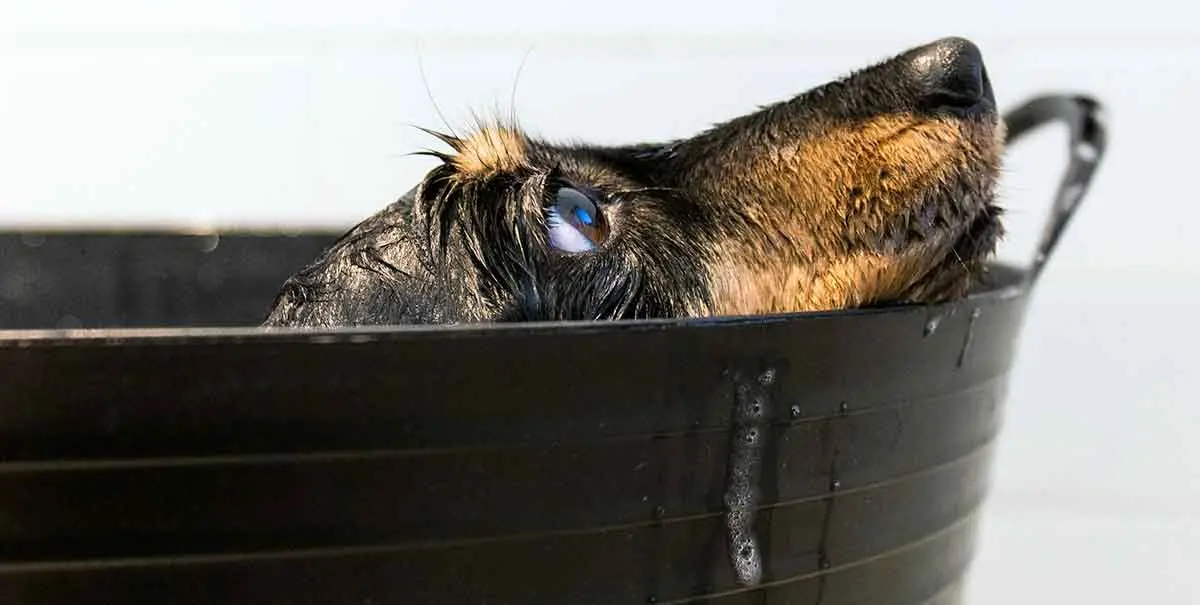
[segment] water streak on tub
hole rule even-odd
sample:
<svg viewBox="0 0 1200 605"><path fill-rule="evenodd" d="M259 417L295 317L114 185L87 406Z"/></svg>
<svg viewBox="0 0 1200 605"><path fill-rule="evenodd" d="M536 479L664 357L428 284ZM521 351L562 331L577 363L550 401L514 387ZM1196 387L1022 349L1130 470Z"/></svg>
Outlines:
<svg viewBox="0 0 1200 605"><path fill-rule="evenodd" d="M923 332L923 336L927 338L933 335L937 330L942 319L941 315L935 315L929 319L925 325Z"/></svg>
<svg viewBox="0 0 1200 605"><path fill-rule="evenodd" d="M957 367L961 368L964 364L974 338L974 332L977 321L981 314L981 310L975 307L970 316L963 342L957 362Z"/></svg>
<svg viewBox="0 0 1200 605"><path fill-rule="evenodd" d="M771 415L770 387L775 381L776 371L769 367L752 382L738 377L736 384L731 442L729 450L728 475L724 499L726 508L725 518L728 535L728 545L731 564L738 582L743 585L752 586L762 582L763 562L759 540L754 528L761 492L761 479L764 447Z"/></svg>

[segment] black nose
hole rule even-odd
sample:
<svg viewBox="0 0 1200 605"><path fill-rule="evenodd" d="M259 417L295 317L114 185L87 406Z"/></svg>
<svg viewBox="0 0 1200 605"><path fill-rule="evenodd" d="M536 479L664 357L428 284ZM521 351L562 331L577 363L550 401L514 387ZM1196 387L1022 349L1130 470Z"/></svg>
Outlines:
<svg viewBox="0 0 1200 605"><path fill-rule="evenodd" d="M973 43L963 38L952 37L939 40L911 51L908 57L914 80L928 106L964 110L987 104L994 107L995 101L992 89L979 48Z"/></svg>

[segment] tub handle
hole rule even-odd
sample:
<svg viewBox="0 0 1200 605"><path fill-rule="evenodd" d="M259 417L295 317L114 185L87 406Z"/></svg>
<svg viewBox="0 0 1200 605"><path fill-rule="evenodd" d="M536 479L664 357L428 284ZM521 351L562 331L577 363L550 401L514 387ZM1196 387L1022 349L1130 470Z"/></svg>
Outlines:
<svg viewBox="0 0 1200 605"><path fill-rule="evenodd" d="M1033 98L1004 115L1007 128L1007 144L1011 144L1025 135L1050 122L1061 121L1067 123L1070 138L1069 159L1067 170L1059 185L1051 211L1026 279L1032 283L1039 278L1050 256L1054 251L1064 231L1087 192L1097 168L1106 150L1107 133L1103 118L1103 108L1097 100L1085 95L1046 95Z"/></svg>

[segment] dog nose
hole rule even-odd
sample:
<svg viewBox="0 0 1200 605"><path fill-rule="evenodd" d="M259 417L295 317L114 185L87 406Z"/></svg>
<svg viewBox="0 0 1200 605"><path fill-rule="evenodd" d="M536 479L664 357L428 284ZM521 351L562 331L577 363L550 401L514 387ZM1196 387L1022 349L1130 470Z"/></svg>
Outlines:
<svg viewBox="0 0 1200 605"><path fill-rule="evenodd" d="M925 100L932 106L956 109L970 109L982 103L995 104L993 93L979 48L969 40L951 36L913 50L909 58L909 63L914 77Z"/></svg>

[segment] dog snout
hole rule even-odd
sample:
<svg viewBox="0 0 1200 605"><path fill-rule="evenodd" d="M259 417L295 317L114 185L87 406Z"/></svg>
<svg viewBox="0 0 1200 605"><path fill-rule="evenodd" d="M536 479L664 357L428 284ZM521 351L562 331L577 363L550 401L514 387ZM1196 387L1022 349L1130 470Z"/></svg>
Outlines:
<svg viewBox="0 0 1200 605"><path fill-rule="evenodd" d="M935 109L968 110L980 107L995 107L995 99L980 50L974 43L963 38L948 37L915 49L909 53L908 62L915 82L927 106Z"/></svg>

